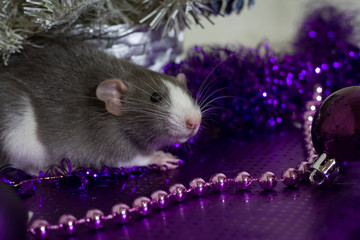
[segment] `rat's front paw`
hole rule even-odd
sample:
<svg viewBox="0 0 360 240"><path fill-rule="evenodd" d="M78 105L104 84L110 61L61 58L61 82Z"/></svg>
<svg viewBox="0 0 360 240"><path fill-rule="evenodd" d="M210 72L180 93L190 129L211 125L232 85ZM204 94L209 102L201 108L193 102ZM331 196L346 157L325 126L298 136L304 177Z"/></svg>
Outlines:
<svg viewBox="0 0 360 240"><path fill-rule="evenodd" d="M169 153L166 153L162 151L157 151L150 155L150 164L154 164L160 166L161 168L161 170L174 169L178 167L181 160L179 159L175 156Z"/></svg>

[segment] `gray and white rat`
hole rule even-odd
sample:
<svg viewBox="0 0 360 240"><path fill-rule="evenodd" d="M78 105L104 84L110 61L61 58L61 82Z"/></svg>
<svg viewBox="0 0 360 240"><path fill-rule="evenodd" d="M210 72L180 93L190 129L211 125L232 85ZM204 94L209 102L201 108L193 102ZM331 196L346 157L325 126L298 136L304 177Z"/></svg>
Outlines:
<svg viewBox="0 0 360 240"><path fill-rule="evenodd" d="M73 165L100 168L104 165L115 167L143 166L151 164L164 165L171 169L176 167L179 160L175 156L158 150L167 145L185 142L197 133L202 117L200 108L188 92L184 75L179 74L176 78L154 72L120 59L108 55L86 44L73 41L48 42L43 48L28 48L21 54L12 56L7 66L0 67L0 138L1 160L32 174L58 164L64 158L70 159Z"/></svg>

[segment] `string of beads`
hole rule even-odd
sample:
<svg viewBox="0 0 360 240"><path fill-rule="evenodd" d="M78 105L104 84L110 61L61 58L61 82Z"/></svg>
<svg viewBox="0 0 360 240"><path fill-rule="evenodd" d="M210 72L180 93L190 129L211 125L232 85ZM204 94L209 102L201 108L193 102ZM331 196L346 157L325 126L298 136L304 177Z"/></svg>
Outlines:
<svg viewBox="0 0 360 240"><path fill-rule="evenodd" d="M201 178L195 178L189 182L189 188L186 188L183 184L177 183L173 185L169 188L169 193L163 190L158 190L152 193L150 198L144 196L136 198L133 202L131 207L123 203L119 203L113 206L111 214L105 215L100 209L92 209L87 211L84 217L80 219L76 219L73 215L65 214L60 217L58 224L52 225L47 221L43 219L36 220L30 225L29 232L37 239L45 239L49 231L58 230L62 230L65 234L72 235L78 226L84 224L92 229L101 229L108 221L114 221L121 224L128 223L135 214L143 216L147 216L151 214L153 208L163 209L166 208L171 200L178 202L184 201L190 193L196 196L202 196L209 188L219 192L225 191L232 183L238 190L246 190L252 183L257 182L262 189L268 191L273 190L279 181L287 186L292 187L296 186L302 179L307 179L309 175L308 169L313 162L318 158L311 141L311 127L314 115L322 100L322 87L317 85L314 92L313 101L309 101L306 106L306 110L304 114L304 139L307 152L308 155L306 161L300 162L296 168L289 168L282 172L280 180L273 173L268 171L264 173L258 178L253 178L248 172L244 171L237 174L235 178L228 178L224 173L217 173L211 176L209 183Z"/></svg>

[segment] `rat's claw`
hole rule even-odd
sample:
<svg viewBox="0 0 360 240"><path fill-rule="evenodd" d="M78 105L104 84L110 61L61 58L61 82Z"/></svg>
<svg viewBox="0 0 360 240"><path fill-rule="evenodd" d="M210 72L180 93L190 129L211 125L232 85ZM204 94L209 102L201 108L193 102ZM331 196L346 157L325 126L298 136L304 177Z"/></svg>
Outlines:
<svg viewBox="0 0 360 240"><path fill-rule="evenodd" d="M181 160L177 158L177 157L169 153L165 153L162 151L156 151L158 152L154 152L151 156L151 164L155 164L161 167L160 168L160 169L165 171L169 169L176 169L179 165L179 163Z"/></svg>

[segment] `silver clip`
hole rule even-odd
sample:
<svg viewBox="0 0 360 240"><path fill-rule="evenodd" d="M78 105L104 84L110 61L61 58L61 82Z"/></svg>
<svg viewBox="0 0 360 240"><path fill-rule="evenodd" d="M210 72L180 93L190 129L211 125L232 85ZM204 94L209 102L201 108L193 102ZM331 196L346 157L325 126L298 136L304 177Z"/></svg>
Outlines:
<svg viewBox="0 0 360 240"><path fill-rule="evenodd" d="M339 173L339 167L335 159L328 159L326 153L323 153L322 155L311 164L310 169L312 171L309 177L310 182L315 185L321 185L324 183L330 184L336 177Z"/></svg>

